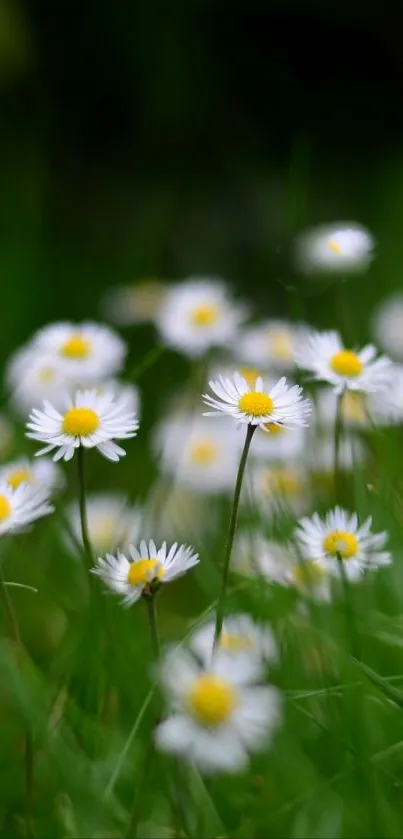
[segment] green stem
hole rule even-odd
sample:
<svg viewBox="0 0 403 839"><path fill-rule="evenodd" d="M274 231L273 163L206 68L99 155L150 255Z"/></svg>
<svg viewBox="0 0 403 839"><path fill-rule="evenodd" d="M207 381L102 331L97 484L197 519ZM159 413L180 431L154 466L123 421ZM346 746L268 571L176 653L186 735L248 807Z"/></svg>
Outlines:
<svg viewBox="0 0 403 839"><path fill-rule="evenodd" d="M237 523L239 504L244 474L248 455L253 435L257 426L249 424L247 427L246 437L239 465L235 487L231 513L228 534L225 549L221 587L217 607L214 642L215 647L220 639L224 617L226 593L228 582L230 563Z"/></svg>
<svg viewBox="0 0 403 839"><path fill-rule="evenodd" d="M78 470L79 490L79 505L81 532L85 558L88 568L91 568L93 564L93 555L88 530L86 502L85 471L85 456L83 447L79 445L77 453Z"/></svg>
<svg viewBox="0 0 403 839"><path fill-rule="evenodd" d="M150 350L142 360L132 371L129 376L130 380L134 381L138 379L145 372L156 363L165 351L165 347L161 345L157 345L157 346Z"/></svg>
<svg viewBox="0 0 403 839"><path fill-rule="evenodd" d="M338 396L337 401L334 432L334 489L335 499L337 504L341 502L342 488L342 475L340 465L340 448L342 439L343 427L342 405L343 393Z"/></svg>
<svg viewBox="0 0 403 839"><path fill-rule="evenodd" d="M337 558L343 589L344 603L345 613L347 632L350 640L351 652L354 658L360 659L359 642L358 638L359 638L352 601L351 599L350 586L346 572L344 562L340 554L337 554Z"/></svg>
<svg viewBox="0 0 403 839"><path fill-rule="evenodd" d="M149 623L151 640L154 656L157 662L160 655L160 645L155 602L155 594L150 596L144 597L146 603Z"/></svg>

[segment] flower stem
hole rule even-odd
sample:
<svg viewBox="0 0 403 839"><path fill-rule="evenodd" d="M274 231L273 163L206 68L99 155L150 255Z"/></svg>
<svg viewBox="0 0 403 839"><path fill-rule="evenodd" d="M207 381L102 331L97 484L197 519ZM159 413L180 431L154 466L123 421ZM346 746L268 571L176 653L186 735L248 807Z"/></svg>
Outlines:
<svg viewBox="0 0 403 839"><path fill-rule="evenodd" d="M157 662L160 654L160 645L155 602L155 595L144 597L146 603L149 623L151 640L154 656Z"/></svg>
<svg viewBox="0 0 403 839"><path fill-rule="evenodd" d="M129 376L130 380L134 381L141 377L144 373L158 361L165 351L165 347L161 345L156 345L158 346L152 348L132 371Z"/></svg>
<svg viewBox="0 0 403 839"><path fill-rule="evenodd" d="M85 470L85 456L83 447L79 445L77 453L78 470L79 490L79 505L81 532L85 558L88 568L91 568L93 564L93 557L91 545L88 532L88 527L86 503Z"/></svg>
<svg viewBox="0 0 403 839"><path fill-rule="evenodd" d="M230 564L237 523L239 504L244 474L248 455L253 435L257 426L250 424L247 427L246 437L239 465L235 487L231 513L227 539L225 549L221 587L217 607L214 641L214 646L216 646L220 638L224 617L225 603Z"/></svg>
<svg viewBox="0 0 403 839"><path fill-rule="evenodd" d="M337 396L336 414L335 418L334 435L334 491L336 503L340 503L342 491L342 478L340 464L340 447L342 439L343 425L342 405L343 393Z"/></svg>

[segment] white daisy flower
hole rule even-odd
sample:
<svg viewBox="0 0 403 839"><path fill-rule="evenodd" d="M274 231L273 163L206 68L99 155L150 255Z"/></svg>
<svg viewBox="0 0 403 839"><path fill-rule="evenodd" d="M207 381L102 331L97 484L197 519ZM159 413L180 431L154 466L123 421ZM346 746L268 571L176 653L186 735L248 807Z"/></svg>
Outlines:
<svg viewBox="0 0 403 839"><path fill-rule="evenodd" d="M140 394L139 389L136 385L115 379L108 379L107 381L96 384L96 390L97 394L102 395L106 393L111 393L114 397L119 399L119 402L122 406L125 405L126 409L129 413L134 413L139 418L141 406Z"/></svg>
<svg viewBox="0 0 403 839"><path fill-rule="evenodd" d="M372 320L372 329L376 340L382 348L398 361L403 361L403 292L397 291L383 300L375 310Z"/></svg>
<svg viewBox="0 0 403 839"><path fill-rule="evenodd" d="M0 535L13 532L18 532L24 529L35 520L53 512L54 508L48 503L48 491L41 487L32 486L26 482L22 483L14 490L5 480L0 481Z"/></svg>
<svg viewBox="0 0 403 839"><path fill-rule="evenodd" d="M148 544L144 541L140 542L139 548L129 545L129 558L124 554L118 551L116 556L108 553L105 559L99 556L97 565L91 572L100 577L107 586L123 597L123 605L130 606L142 596L152 593L159 585L170 582L182 576L199 562L198 556L190 546L174 544L168 552L165 541L158 550L154 542L150 540Z"/></svg>
<svg viewBox="0 0 403 839"><path fill-rule="evenodd" d="M116 324L122 326L126 326L154 321L160 310L167 288L166 284L156 279L144 279L125 286L121 286L108 290L101 301L101 308L104 316Z"/></svg>
<svg viewBox="0 0 403 839"><path fill-rule="evenodd" d="M378 424L376 414L379 401L378 391L375 396L373 393L365 393L357 391L345 390L341 399L341 413L344 427L354 429L364 429L369 427L373 424ZM330 428L334 428L336 413L338 406L338 397L335 391L332 387L324 387L317 392L314 407L314 413L316 421L321 427Z"/></svg>
<svg viewBox="0 0 403 839"><path fill-rule="evenodd" d="M12 424L6 416L2 412L0 415L0 457L2 458L6 457L12 448L15 434L14 433L14 429Z"/></svg>
<svg viewBox="0 0 403 839"><path fill-rule="evenodd" d="M392 560L390 553L382 550L387 539L387 533L371 534L371 528L372 520L370 516L360 527L356 513L351 515L338 506L323 519L316 512L311 518L305 517L300 520L295 535L301 553L326 571L336 576L340 575L338 556L343 563L347 577L352 581L358 581L366 570L373 569L390 564Z"/></svg>
<svg viewBox="0 0 403 839"><path fill-rule="evenodd" d="M123 551L128 550L130 544L137 542L140 536L143 518L141 510L136 507L130 507L125 497L117 493L102 493L87 496L87 520L89 539L93 550L97 553L104 553L113 551L119 548ZM71 503L67 509L67 518L76 541L80 544L82 539L79 507L78 503ZM67 537L67 545L72 548L72 540Z"/></svg>
<svg viewBox="0 0 403 839"><path fill-rule="evenodd" d="M78 391L73 398L66 396L65 402L67 410L62 414L48 402L44 401L44 411L34 409L30 415L30 420L27 424L29 438L45 443L45 447L38 452L37 456L58 449L52 458L56 461L60 459L70 460L79 446L90 448L96 447L109 460L118 461L126 452L112 440L117 439L127 439L135 436L138 428L138 422L134 415L127 412L126 401L122 403L111 394L98 395L95 390Z"/></svg>
<svg viewBox="0 0 403 839"><path fill-rule="evenodd" d="M61 471L52 460L48 458L44 458L36 462L32 462L26 458L20 458L0 468L0 483L6 482L12 489L16 490L21 484L25 483L29 484L32 488L41 489L46 493L50 494L55 490L63 486L64 482L64 477Z"/></svg>
<svg viewBox="0 0 403 839"><path fill-rule="evenodd" d="M295 245L296 264L303 272L310 272L319 271L333 273L341 272L350 273L362 271L369 267L374 255L374 240L370 233L363 227L354 222L340 222L316 227L301 234L297 239Z"/></svg>
<svg viewBox="0 0 403 839"><path fill-rule="evenodd" d="M258 426L264 429L269 424L281 425L290 429L306 425L311 411L311 404L309 400L302 398L302 388L296 385L289 387L284 376L266 394L262 378L258 378L254 386L250 386L245 379L236 371L231 379L220 376L217 381L211 380L209 385L215 396L204 394L203 399L206 404L215 409L211 412L206 412L204 416L212 416L223 413L227 414L239 422Z"/></svg>
<svg viewBox="0 0 403 839"><path fill-rule="evenodd" d="M163 751L172 753L193 763L203 772L238 772L245 768L248 762L248 752L266 747L280 721L281 707L280 695L276 689L251 682L249 669L244 667L244 661L224 659L220 656L215 657L209 667L204 667L186 650L176 648L168 652L161 666L161 679L174 713L158 725L155 734L156 746Z"/></svg>
<svg viewBox="0 0 403 839"><path fill-rule="evenodd" d="M289 370L295 367L295 353L300 344L306 339L307 327L280 320L267 320L242 331L236 342L235 351L238 358L244 363L255 366L264 370L271 369Z"/></svg>
<svg viewBox="0 0 403 839"><path fill-rule="evenodd" d="M163 421L157 428L154 440L154 446L164 472L174 477L178 483L196 491L211 494L226 492L233 490L236 477L239 459L239 450L242 443L231 423L229 428L219 421L212 421L202 417L195 419L191 414L174 416Z"/></svg>
<svg viewBox="0 0 403 839"><path fill-rule="evenodd" d="M192 357L202 356L210 347L227 345L233 340L246 313L244 307L233 302L224 283L216 278L191 278L185 282L173 286L166 293L156 323L163 342Z"/></svg>
<svg viewBox="0 0 403 839"><path fill-rule="evenodd" d="M278 648L272 631L265 625L255 623L248 614L229 615L224 620L218 646L214 650L215 620L210 621L194 631L189 642L190 647L206 667L210 665L213 655L220 656L231 665L234 658L247 672L249 668L250 678L258 678L263 675L266 664L276 662L278 658Z"/></svg>
<svg viewBox="0 0 403 839"><path fill-rule="evenodd" d="M101 324L86 322L75 324L67 322L57 322L41 329L33 336L32 343L38 353L51 356L59 361L62 369L73 382L79 386L87 385L107 378L114 375L121 370L126 353L126 346L118 334L108 327Z"/></svg>
<svg viewBox="0 0 403 839"><path fill-rule="evenodd" d="M7 385L11 393L11 402L14 409L25 418L34 407L40 407L44 400L50 400L57 408L62 404L64 395L70 388L70 382L67 377L65 369L58 358L38 351L33 345L26 345L15 353L9 361L6 372Z"/></svg>
<svg viewBox="0 0 403 839"><path fill-rule="evenodd" d="M272 423L268 423L263 431L260 427L255 433L251 447L251 456L262 461L275 461L279 464L291 461L295 462L300 458L306 446L307 438L307 434L306 427L291 429Z"/></svg>
<svg viewBox="0 0 403 839"><path fill-rule="evenodd" d="M367 345L361 350L345 349L339 334L335 331L312 333L303 352L297 353L296 360L301 368L311 371L315 379L328 382L334 386L336 393L341 393L346 389L371 392L383 386L390 372L391 362L388 358L382 356L376 359L377 349L371 345Z"/></svg>
<svg viewBox="0 0 403 839"><path fill-rule="evenodd" d="M292 512L296 515L300 515L309 508L310 500L310 495L306 472L299 464L289 463L287 465L275 463L255 465L250 471L249 475L251 487L249 501L252 507L256 506L264 516L272 516L276 514L288 513ZM245 486L245 497L247 491Z"/></svg>

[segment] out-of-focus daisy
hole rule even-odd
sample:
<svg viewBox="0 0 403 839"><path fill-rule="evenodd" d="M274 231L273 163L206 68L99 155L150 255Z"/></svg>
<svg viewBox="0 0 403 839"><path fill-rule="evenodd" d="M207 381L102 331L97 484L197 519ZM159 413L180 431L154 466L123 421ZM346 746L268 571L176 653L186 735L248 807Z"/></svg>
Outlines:
<svg viewBox="0 0 403 839"><path fill-rule="evenodd" d="M143 535L152 535L158 540L175 541L179 532L184 541L193 544L204 538L215 530L218 518L218 510L217 505L211 504L210 494L203 494L184 485L175 484L170 477L163 475L155 482L147 499L147 518Z"/></svg>
<svg viewBox="0 0 403 839"><path fill-rule="evenodd" d="M54 508L49 504L48 497L49 497L48 490L41 487L33 486L25 482L21 484L15 489L3 479L0 483L0 535L22 530L34 521L52 512Z"/></svg>
<svg viewBox="0 0 403 839"><path fill-rule="evenodd" d="M244 363L255 366L263 370L271 369L290 370L295 366L295 351L304 340L308 330L305 326L292 324L286 321L276 320L268 320L243 330L236 343L235 351L238 358Z"/></svg>
<svg viewBox="0 0 403 839"><path fill-rule="evenodd" d="M96 387L96 392L100 395L107 393L111 393L114 397L119 399L119 403L123 406L124 405L129 413L134 413L139 419L141 404L140 395L138 387L133 384L115 379L110 379L105 382L98 383Z"/></svg>
<svg viewBox="0 0 403 839"><path fill-rule="evenodd" d="M157 429L155 437L155 451L161 458L162 469L168 474L175 477L178 483L200 492L217 493L230 491L234 487L239 459L239 444L238 435L230 422L230 429L219 421L213 422L205 418L195 418L190 415L178 415L163 421Z"/></svg>
<svg viewBox="0 0 403 839"><path fill-rule="evenodd" d="M9 361L6 372L6 379L11 395L12 406L23 416L27 416L32 408L41 406L44 400L49 400L58 408L62 402L65 392L70 389L70 382L67 377L65 369L57 357L48 354L38 353L35 347L30 345L24 347L16 352Z"/></svg>
<svg viewBox="0 0 403 839"><path fill-rule="evenodd" d="M66 409L64 413L60 413L48 402L44 402L44 411L34 409L30 415L30 420L27 424L27 436L46 444L36 455L41 455L57 449L53 457L55 461L61 459L70 460L79 446L90 448L96 447L107 459L118 461L126 452L112 440L117 439L127 439L135 436L138 428L138 423L135 415L127 411L126 402L122 403L111 394L98 395L95 390L78 391L73 398L66 397Z"/></svg>
<svg viewBox="0 0 403 839"><path fill-rule="evenodd" d="M312 445L308 447L306 454L305 463L309 471L319 476L333 475L335 462L334 438L328 437L324 439L316 438L312 441ZM347 472L360 465L365 462L367 452L361 440L352 434L344 436L340 442L338 454L338 467Z"/></svg>
<svg viewBox="0 0 403 839"><path fill-rule="evenodd" d="M44 327L33 336L32 345L38 353L52 356L57 359L68 377L72 378L75 384L82 386L103 380L116 374L121 370L126 353L126 345L115 331L104 325L90 322L75 324L67 322L58 322Z"/></svg>
<svg viewBox="0 0 403 839"><path fill-rule="evenodd" d="M305 428L296 428L292 430L282 426L269 423L263 431L260 427L254 436L251 448L251 455L261 460L275 461L280 464L290 460L295 461L299 459L306 445L307 433Z"/></svg>
<svg viewBox="0 0 403 839"><path fill-rule="evenodd" d="M160 310L167 288L166 284L156 279L145 279L131 284L109 289L104 296L101 303L102 312L105 318L121 326L144 323L155 320Z"/></svg>
<svg viewBox="0 0 403 839"><path fill-rule="evenodd" d="M195 630L190 639L190 647L198 657L206 666L210 665L213 654L221 656L231 664L232 660L236 659L245 669L249 668L251 677L258 677L262 675L266 664L274 662L278 659L278 648L273 634L267 625L256 624L247 613L238 615L229 615L224 621L218 645L214 650L215 621L211 620L203 626Z"/></svg>
<svg viewBox="0 0 403 839"><path fill-rule="evenodd" d="M245 308L232 300L225 284L220 280L213 278L192 278L187 281L171 287L166 293L156 321L161 338L167 344L192 357L199 357L212 347L227 345L233 341L240 324L245 318Z"/></svg>
<svg viewBox="0 0 403 839"><path fill-rule="evenodd" d="M213 408L213 412L206 412L204 416L212 416L223 413L227 414L239 422L258 426L267 431L267 424L281 425L290 429L306 425L311 411L311 402L307 399L303 399L302 388L296 385L289 387L284 376L269 391L265 392L262 378L258 378L252 386L236 371L232 379L220 376L218 380L208 382L214 396L204 393L203 398L205 403Z"/></svg>
<svg viewBox="0 0 403 839"><path fill-rule="evenodd" d="M136 543L139 538L142 525L142 513L139 508L129 506L125 497L117 493L113 494L101 493L88 496L87 501L87 520L89 539L93 550L97 553L104 553L113 551L119 548L123 551L128 550L130 544ZM67 518L76 540L80 545L81 537L80 513L78 504L74 503L67 508Z"/></svg>
<svg viewBox="0 0 403 839"><path fill-rule="evenodd" d="M300 515L309 507L310 497L309 488L305 472L298 463L287 463L287 465L275 463L260 465L256 464L250 473L251 488L249 500L252 506L256 506L265 515L273 515L277 513L290 512ZM245 488L245 497L248 492Z"/></svg>
<svg viewBox="0 0 403 839"><path fill-rule="evenodd" d="M360 527L357 514L351 514L336 506L323 520L316 512L311 518L305 517L301 519L295 532L296 539L302 554L325 570L336 576L340 576L339 558L343 563L347 577L352 581L356 581L360 579L364 571L391 564L392 559L390 553L382 550L387 540L387 533L371 534L372 519L369 517Z"/></svg>
<svg viewBox="0 0 403 839"><path fill-rule="evenodd" d="M6 458L12 447L14 439L14 429L12 424L9 420L4 414L0 414L0 458Z"/></svg>
<svg viewBox="0 0 403 839"><path fill-rule="evenodd" d="M49 494L54 490L61 487L64 482L64 477L60 470L52 460L44 458L39 461L32 462L25 458L21 458L3 466L0 470L0 483L6 482L12 489L16 490L21 484L26 483L32 487L38 489L42 489L45 493Z"/></svg>
<svg viewBox="0 0 403 839"><path fill-rule="evenodd" d="M221 656L214 657L210 666L203 666L186 650L176 649L168 652L161 666L161 679L173 712L156 729L155 737L158 748L188 760L205 772L224 772L233 773L241 770L247 765L249 752L266 747L279 722L281 705L279 692L271 687L257 684L250 679L250 669L245 667L245 660L225 659Z"/></svg>
<svg viewBox="0 0 403 839"><path fill-rule="evenodd" d="M367 229L354 222L338 222L332 224L319 226L303 233L297 238L295 245L296 264L303 272L341 272L350 273L363 271L369 267L374 255L374 239Z"/></svg>
<svg viewBox="0 0 403 839"><path fill-rule="evenodd" d="M304 351L297 353L296 360L301 368L311 371L315 379L328 382L334 386L336 393L341 393L346 389L371 392L376 390L384 385L391 369L391 361L383 356L376 358L377 350L370 344L360 350L346 349L343 345L340 335L335 331L326 331L311 334L305 345Z"/></svg>
<svg viewBox="0 0 403 839"><path fill-rule="evenodd" d="M129 548L130 557L118 551L116 556L108 553L105 559L99 556L97 566L91 571L100 577L107 586L123 598L123 605L130 606L134 603L143 595L150 595L162 584L170 582L182 576L199 562L198 556L190 546L174 544L168 551L165 541L158 550L154 542L150 539L149 544L142 540L138 549L132 545Z"/></svg>
<svg viewBox="0 0 403 839"><path fill-rule="evenodd" d="M399 361L403 361L403 293L399 291L385 298L375 310L372 320L372 329L375 337L380 346L394 358Z"/></svg>

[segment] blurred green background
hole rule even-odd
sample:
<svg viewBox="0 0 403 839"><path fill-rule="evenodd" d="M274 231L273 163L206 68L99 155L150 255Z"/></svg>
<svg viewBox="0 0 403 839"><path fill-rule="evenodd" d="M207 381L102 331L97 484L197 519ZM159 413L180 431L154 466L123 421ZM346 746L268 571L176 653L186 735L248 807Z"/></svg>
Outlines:
<svg viewBox="0 0 403 839"><path fill-rule="evenodd" d="M314 222L354 218L374 231L379 244L378 257L368 277L353 282L349 292L358 331L365 337L369 307L389 289L400 284L403 244L399 233L403 208L403 80L397 5L377 2L369 9L360 2L324 4L318 0L233 0L196 0L192 3L116 0L112 3L97 3L0 0L1 195L0 262L3 313L0 346L2 360L38 326L51 319L95 316L103 289L148 275L174 279L192 273L222 274L255 300L268 315L287 311L286 285L302 281L292 276L288 258L289 243L294 231ZM333 293L308 289L302 289L307 319L332 325ZM361 308L363 294L368 297L368 307Z"/></svg>

